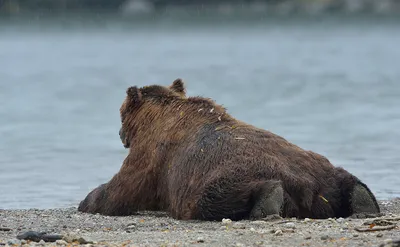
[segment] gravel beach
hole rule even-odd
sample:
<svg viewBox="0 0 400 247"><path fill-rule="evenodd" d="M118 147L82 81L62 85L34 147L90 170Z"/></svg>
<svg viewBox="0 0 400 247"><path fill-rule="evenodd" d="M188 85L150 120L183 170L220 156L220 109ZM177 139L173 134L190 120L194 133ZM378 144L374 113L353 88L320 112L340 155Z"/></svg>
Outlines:
<svg viewBox="0 0 400 247"><path fill-rule="evenodd" d="M233 222L228 219L218 222L180 221L172 219L162 212L141 212L136 215L127 217L112 217L79 213L76 208L40 210L36 209L22 210L0 210L0 246L120 246L266 246L400 246L400 197L392 200L379 202L383 213L377 216L354 216L350 218L344 218L322 220L308 219L303 220L275 218L256 221L241 221ZM35 240L34 233L38 236Z"/></svg>

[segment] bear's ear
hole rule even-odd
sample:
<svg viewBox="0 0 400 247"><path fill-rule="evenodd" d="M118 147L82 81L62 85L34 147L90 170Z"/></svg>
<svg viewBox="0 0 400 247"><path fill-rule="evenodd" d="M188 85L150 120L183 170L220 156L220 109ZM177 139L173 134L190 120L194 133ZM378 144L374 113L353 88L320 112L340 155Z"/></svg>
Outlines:
<svg viewBox="0 0 400 247"><path fill-rule="evenodd" d="M185 85L182 79L178 78L179 79L174 80L172 84L169 88L173 91L181 95L185 96L186 91L185 86Z"/></svg>
<svg viewBox="0 0 400 247"><path fill-rule="evenodd" d="M129 100L130 101L135 104L140 103L142 99L142 95L139 89L135 86L131 87L130 87L126 90L127 96Z"/></svg>

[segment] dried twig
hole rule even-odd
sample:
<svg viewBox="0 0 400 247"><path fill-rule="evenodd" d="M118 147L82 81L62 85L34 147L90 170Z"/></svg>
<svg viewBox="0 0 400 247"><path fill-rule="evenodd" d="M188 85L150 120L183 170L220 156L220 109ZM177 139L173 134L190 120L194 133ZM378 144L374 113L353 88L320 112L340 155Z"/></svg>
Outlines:
<svg viewBox="0 0 400 247"><path fill-rule="evenodd" d="M390 230L395 228L397 226L395 225L390 225L388 226L373 226L372 228L370 227L356 227L355 230L359 232L370 232L377 231Z"/></svg>
<svg viewBox="0 0 400 247"><path fill-rule="evenodd" d="M397 225L395 223L385 220L380 219L376 219L376 220L366 222L362 225L367 225L363 227L356 227L355 230L361 232L368 232L375 231L390 230L396 228Z"/></svg>

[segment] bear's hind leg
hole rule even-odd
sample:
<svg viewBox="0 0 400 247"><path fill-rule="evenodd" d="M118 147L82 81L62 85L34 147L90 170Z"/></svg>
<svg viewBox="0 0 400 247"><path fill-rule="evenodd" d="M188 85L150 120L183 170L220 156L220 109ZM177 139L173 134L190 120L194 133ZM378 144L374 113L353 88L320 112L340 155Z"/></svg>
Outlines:
<svg viewBox="0 0 400 247"><path fill-rule="evenodd" d="M253 219L260 218L273 214L279 214L281 206L283 203L283 189L279 181L251 180L243 180L235 176L226 176L216 178L205 188L196 204L196 209L191 218L206 220L220 220L224 218L228 218L234 220L238 220L247 219L251 216Z"/></svg>
<svg viewBox="0 0 400 247"><path fill-rule="evenodd" d="M373 214L378 214L380 213L380 209L374 196L371 192L366 185L360 182L357 182L354 187L353 190L350 195L351 199L350 205L353 214L366 214L364 213Z"/></svg>
<svg viewBox="0 0 400 247"><path fill-rule="evenodd" d="M336 217L348 217L352 215L359 215L356 217L364 217L361 215L376 215L380 214L380 210L379 206L375 197L368 187L368 186L361 182L359 179L342 168L338 167L335 171L335 175L339 186L341 191L342 196L341 200L340 207L336 208Z"/></svg>
<svg viewBox="0 0 400 247"><path fill-rule="evenodd" d="M249 218L252 220L264 218L268 216L276 215L280 214L283 206L284 200L284 191L281 182L276 180L271 180L266 182L253 196L254 198L254 205L250 213Z"/></svg>

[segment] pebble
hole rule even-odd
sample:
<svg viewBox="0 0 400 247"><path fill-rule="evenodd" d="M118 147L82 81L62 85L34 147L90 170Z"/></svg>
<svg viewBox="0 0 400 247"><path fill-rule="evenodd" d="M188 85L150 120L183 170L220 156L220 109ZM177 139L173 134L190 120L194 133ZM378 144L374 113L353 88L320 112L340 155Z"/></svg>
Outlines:
<svg viewBox="0 0 400 247"><path fill-rule="evenodd" d="M358 234L353 234L353 237L358 237L360 235Z"/></svg>
<svg viewBox="0 0 400 247"><path fill-rule="evenodd" d="M383 233L379 233L375 236L378 237L383 237Z"/></svg>
<svg viewBox="0 0 400 247"><path fill-rule="evenodd" d="M304 222L310 222L312 220L310 218L306 218L305 217Z"/></svg>
<svg viewBox="0 0 400 247"><path fill-rule="evenodd" d="M39 245L45 245L46 243L43 239L39 241L38 244Z"/></svg>
<svg viewBox="0 0 400 247"><path fill-rule="evenodd" d="M322 237L321 235L321 240L327 240L331 238L327 235L323 235Z"/></svg>
<svg viewBox="0 0 400 247"><path fill-rule="evenodd" d="M307 240L311 239L312 238L309 234L308 236L305 236L304 239Z"/></svg>
<svg viewBox="0 0 400 247"><path fill-rule="evenodd" d="M251 224L258 225L265 225L266 223L266 221L256 220L257 221L252 221Z"/></svg>
<svg viewBox="0 0 400 247"><path fill-rule="evenodd" d="M225 224L231 224L232 222L232 220L230 219L224 219L226 218L222 219L222 223Z"/></svg>
<svg viewBox="0 0 400 247"><path fill-rule="evenodd" d="M340 223L344 222L344 218L341 217L335 220L339 223Z"/></svg>
<svg viewBox="0 0 400 247"><path fill-rule="evenodd" d="M238 247L244 247L245 245L241 243L236 243L235 246Z"/></svg>
<svg viewBox="0 0 400 247"><path fill-rule="evenodd" d="M197 240L198 243L204 243L204 241L203 237L198 237Z"/></svg>
<svg viewBox="0 0 400 247"><path fill-rule="evenodd" d="M7 244L10 245L21 245L21 241L17 239L11 239L13 240L8 240Z"/></svg>
<svg viewBox="0 0 400 247"><path fill-rule="evenodd" d="M125 231L132 231L136 229L136 225L134 224L130 225L129 224L126 228L125 226Z"/></svg>
<svg viewBox="0 0 400 247"><path fill-rule="evenodd" d="M68 243L64 240L56 240L55 244L56 242L56 245L67 245Z"/></svg>
<svg viewBox="0 0 400 247"><path fill-rule="evenodd" d="M80 244L88 244L92 243L92 242L85 239L79 236L72 234L64 236L64 240L69 243L76 242L78 242Z"/></svg>
<svg viewBox="0 0 400 247"><path fill-rule="evenodd" d="M296 228L295 223L291 222L289 222L285 224L286 229L287 228L291 228L292 229Z"/></svg>
<svg viewBox="0 0 400 247"><path fill-rule="evenodd" d="M245 229L246 227L244 223L238 222L236 222L231 226L235 229Z"/></svg>
<svg viewBox="0 0 400 247"><path fill-rule="evenodd" d="M274 235L277 236L279 236L283 234L283 231L279 229L280 230L275 231Z"/></svg>

